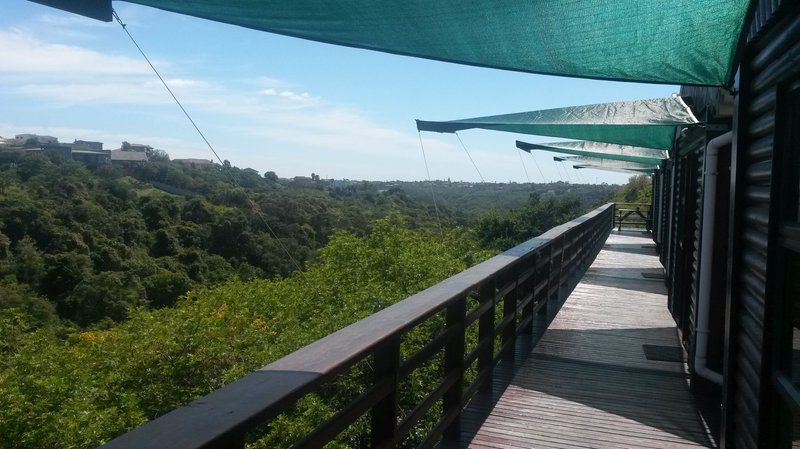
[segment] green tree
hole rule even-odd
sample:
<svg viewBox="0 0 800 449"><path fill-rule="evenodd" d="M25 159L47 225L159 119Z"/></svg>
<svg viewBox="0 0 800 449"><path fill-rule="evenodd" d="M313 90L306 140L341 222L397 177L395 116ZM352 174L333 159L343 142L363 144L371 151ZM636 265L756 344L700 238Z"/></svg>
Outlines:
<svg viewBox="0 0 800 449"><path fill-rule="evenodd" d="M30 328L49 327L53 327L59 325L59 319L54 305L31 289L28 285L23 284L19 284L11 277L0 278L0 310L15 309L24 314L26 323Z"/></svg>
<svg viewBox="0 0 800 449"><path fill-rule="evenodd" d="M192 287L192 282L186 274L181 272L172 272L165 270L160 271L143 279L143 284L146 294L147 300L152 307L160 307L171 306L176 303L179 297L185 295Z"/></svg>
<svg viewBox="0 0 800 449"><path fill-rule="evenodd" d="M63 303L69 312L68 316L78 324L85 325L99 321L106 318L119 322L127 318L129 311L134 308L146 305L146 292L137 277L126 273L110 272L102 272L95 275L90 275L82 279Z"/></svg>
<svg viewBox="0 0 800 449"><path fill-rule="evenodd" d="M635 203L652 204L652 181L650 176L646 175L638 175L630 178L627 184L618 189L612 196L612 201L624 203Z"/></svg>
<svg viewBox="0 0 800 449"><path fill-rule="evenodd" d="M44 258L38 250L34 241L28 236L24 236L16 245L13 251L12 262L17 279L21 282L35 286L37 286L46 274L47 270Z"/></svg>

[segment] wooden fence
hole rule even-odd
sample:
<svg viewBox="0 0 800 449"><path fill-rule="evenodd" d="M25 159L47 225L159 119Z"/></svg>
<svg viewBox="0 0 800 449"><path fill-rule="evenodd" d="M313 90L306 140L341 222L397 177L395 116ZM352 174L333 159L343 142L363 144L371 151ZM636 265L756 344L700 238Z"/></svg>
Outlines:
<svg viewBox="0 0 800 449"><path fill-rule="evenodd" d="M297 443L297 447L322 447L359 419L369 417L369 446L384 448L396 446L437 403L438 421L424 437L419 447L431 447L444 437L458 437L461 410L478 390L491 384L493 368L502 359L512 358L517 340L531 337L535 322L548 321L597 255L614 224L614 204L606 204L596 210L555 228L351 325L331 334L193 402L145 424L107 443L106 448L146 449L151 448L242 448L251 432L260 429L307 394L318 392L326 384L358 363L368 361L373 373L360 395ZM443 355L441 381L403 417L398 412L398 385L416 369L438 355ZM407 334L437 314L445 317L440 333L407 357L401 357L401 344ZM466 346L467 329L477 324L477 343Z"/></svg>
<svg viewBox="0 0 800 449"><path fill-rule="evenodd" d="M652 205L643 203L615 203L614 226L621 230L623 226L635 228L641 228L651 232L652 228Z"/></svg>

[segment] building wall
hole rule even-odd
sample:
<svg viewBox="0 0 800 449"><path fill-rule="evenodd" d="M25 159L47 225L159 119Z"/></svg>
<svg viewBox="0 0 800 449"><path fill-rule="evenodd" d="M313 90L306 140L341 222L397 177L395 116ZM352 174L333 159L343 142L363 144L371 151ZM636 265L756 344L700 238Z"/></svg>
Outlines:
<svg viewBox="0 0 800 449"><path fill-rule="evenodd" d="M771 293L770 272L776 268L773 259L776 232L774 220L775 206L782 192L774 188L773 181L775 150L776 123L781 121L781 111L776 108L780 100L777 92L785 82L800 75L800 16L796 5L779 7L779 1L760 1L757 6L749 41L742 54L732 167L730 250L727 329L724 396L723 405L723 446L729 448L780 447L771 439L775 433L771 426L774 420L772 398L772 379L770 369L774 349L769 334L774 321L770 315L770 309L776 299Z"/></svg>
<svg viewBox="0 0 800 449"><path fill-rule="evenodd" d="M691 390L696 396L700 411L714 436L718 438L720 431L722 391L719 386L695 372L694 362L696 349L700 277L700 268L704 257L709 257L712 264L711 291L707 360L707 366L717 372L722 372L724 347L724 327L727 256L729 161L730 150L721 149L717 180L716 211L713 254L704 256L701 251L704 207L703 197L706 186L704 182L706 147L710 140L731 130L732 98L718 88L694 88L681 88L682 95L692 95L691 107L694 114L702 119L707 125L684 130L677 138L669 159L656 174L654 181L654 207L657 211L654 237L665 269L665 281L668 292L668 307L679 330L682 345L688 357Z"/></svg>

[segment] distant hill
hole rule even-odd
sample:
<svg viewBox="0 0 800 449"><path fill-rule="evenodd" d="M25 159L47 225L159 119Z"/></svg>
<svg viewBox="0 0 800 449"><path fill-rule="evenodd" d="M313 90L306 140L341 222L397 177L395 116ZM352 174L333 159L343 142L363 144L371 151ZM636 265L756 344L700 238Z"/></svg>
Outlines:
<svg viewBox="0 0 800 449"><path fill-rule="evenodd" d="M433 208L397 192L381 192L367 184L359 184L344 195L325 187L322 182L301 185L272 175L260 176L256 171L223 165L193 166L161 160L122 166L107 164L92 169L78 162L44 154L0 154L0 308L23 307L43 325L59 319L82 326L109 320L117 322L126 318L131 307L169 307L190 289L220 284L236 276L243 280L287 276L317 256L317 251L326 245L335 230L345 230L359 236L368 233L374 220L394 214L402 215L410 228L431 228L438 226ZM445 224L449 223L449 215L442 213Z"/></svg>
<svg viewBox="0 0 800 449"><path fill-rule="evenodd" d="M542 197L554 196L558 198L575 197L583 209L592 207L608 200L613 193L621 188L617 185L600 184L594 185L559 182L542 184L530 183L476 183L437 181L430 182L424 181L414 182L394 181L392 182L372 182L377 188L389 191L400 190L413 200L425 203L432 204L431 185L439 207L468 214L479 214L493 209L503 211L524 207L528 202L530 195L534 193Z"/></svg>

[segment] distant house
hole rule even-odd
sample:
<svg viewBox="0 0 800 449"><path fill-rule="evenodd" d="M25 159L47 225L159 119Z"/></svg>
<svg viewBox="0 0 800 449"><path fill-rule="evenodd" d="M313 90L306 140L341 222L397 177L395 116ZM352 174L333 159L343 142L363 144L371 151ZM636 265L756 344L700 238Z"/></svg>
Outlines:
<svg viewBox="0 0 800 449"><path fill-rule="evenodd" d="M64 159L68 159L72 158L72 146L69 144L56 143L40 145L34 148L40 149L48 154L57 156Z"/></svg>
<svg viewBox="0 0 800 449"><path fill-rule="evenodd" d="M197 168L201 167L212 166L215 164L212 160L192 158L186 158L184 159L172 159L172 162L174 162L193 167Z"/></svg>
<svg viewBox="0 0 800 449"><path fill-rule="evenodd" d="M120 148L120 149L111 150L110 155L110 162L118 164L135 164L149 161L146 152L142 151L127 151Z"/></svg>
<svg viewBox="0 0 800 449"><path fill-rule="evenodd" d="M22 146L29 145L35 146L36 145L45 145L58 144L58 140L56 137L33 134L18 134L14 136L18 144Z"/></svg>
<svg viewBox="0 0 800 449"><path fill-rule="evenodd" d="M75 140L72 146L73 150L77 149L86 150L103 151L103 142L88 141L80 140Z"/></svg>
<svg viewBox="0 0 800 449"><path fill-rule="evenodd" d="M145 153L149 151L153 150L153 147L148 145L142 144L132 144L128 142L123 141L121 149L122 151L145 152Z"/></svg>
<svg viewBox="0 0 800 449"><path fill-rule="evenodd" d="M111 152L108 150L101 150L99 151L87 149L76 149L72 148L71 155L73 160L83 163L88 166L97 166L107 164L111 162Z"/></svg>
<svg viewBox="0 0 800 449"><path fill-rule="evenodd" d="M313 178L304 176L295 176L292 180L295 185L303 187L312 187L316 186L316 182Z"/></svg>

